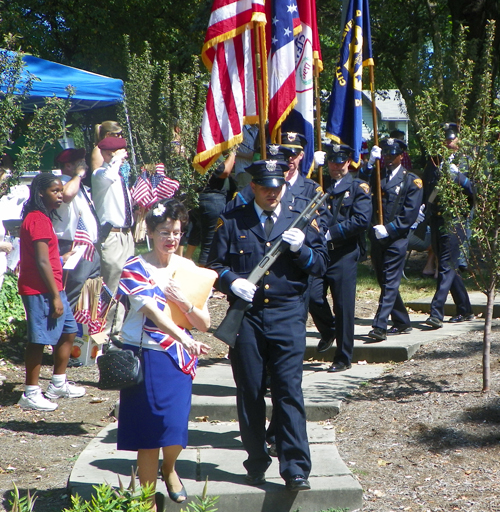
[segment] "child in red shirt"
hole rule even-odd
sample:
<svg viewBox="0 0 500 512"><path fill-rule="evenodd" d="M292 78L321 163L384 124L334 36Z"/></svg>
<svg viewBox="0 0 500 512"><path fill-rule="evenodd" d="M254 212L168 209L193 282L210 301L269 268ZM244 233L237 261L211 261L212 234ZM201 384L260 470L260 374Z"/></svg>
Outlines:
<svg viewBox="0 0 500 512"><path fill-rule="evenodd" d="M63 197L63 185L58 177L50 173L40 173L33 180L28 201L24 205L22 214L23 220L20 235L20 272L18 286L26 312L28 336L25 358L26 375L25 390L18 403L22 408L50 411L54 410L59 406L47 398L56 399L60 397L82 397L86 390L66 381L66 369L77 330L77 326L65 294L62 279L62 263L59 255L57 238L51 220L62 203ZM53 345L54 368L52 379L44 396L38 383L42 360L44 345ZM62 256L66 258L72 253Z"/></svg>

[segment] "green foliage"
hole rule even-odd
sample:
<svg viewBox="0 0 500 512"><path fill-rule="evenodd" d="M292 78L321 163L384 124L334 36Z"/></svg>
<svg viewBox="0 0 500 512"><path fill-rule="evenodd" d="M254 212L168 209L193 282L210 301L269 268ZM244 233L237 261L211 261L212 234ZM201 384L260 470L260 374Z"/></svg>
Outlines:
<svg viewBox="0 0 500 512"><path fill-rule="evenodd" d="M181 508L181 512L216 512L218 509L213 506L218 502L219 498L218 496L214 497L207 497L208 481L208 475L203 489L202 497L195 496L199 503L189 503L186 510L182 509Z"/></svg>
<svg viewBox="0 0 500 512"><path fill-rule="evenodd" d="M2 337L13 339L17 338L21 339L25 338L27 330L24 309L22 301L18 293L17 278L14 274L8 272L4 275L4 279L2 287L0 291L0 332Z"/></svg>
<svg viewBox="0 0 500 512"><path fill-rule="evenodd" d="M35 494L31 495L29 489L27 495L21 498L20 495L19 490L13 481L14 491L11 491L11 495L12 501L10 499L8 504L12 507L10 512L33 512L36 499Z"/></svg>
<svg viewBox="0 0 500 512"><path fill-rule="evenodd" d="M149 512L153 511L151 498L154 495L153 484L144 487L124 489L121 484L118 490L107 484L102 484L99 486L94 486L96 493L92 497L90 501L85 501L78 495L71 497L72 505L70 509L64 509L64 512Z"/></svg>
<svg viewBox="0 0 500 512"><path fill-rule="evenodd" d="M207 180L208 176L202 176L193 169L191 163L196 151L197 139L206 97L206 89L205 85L208 81L208 76L199 70L198 59L193 59L192 67L193 71L175 75L171 73L169 61L157 62L153 60L150 47L146 42L146 50L140 55L128 54L128 78L125 84L126 99L123 112L119 114L119 123L127 128L130 124L135 158L133 173L135 178L141 166L164 162L167 174L180 182L180 189L187 207L191 208L197 204L197 191Z"/></svg>

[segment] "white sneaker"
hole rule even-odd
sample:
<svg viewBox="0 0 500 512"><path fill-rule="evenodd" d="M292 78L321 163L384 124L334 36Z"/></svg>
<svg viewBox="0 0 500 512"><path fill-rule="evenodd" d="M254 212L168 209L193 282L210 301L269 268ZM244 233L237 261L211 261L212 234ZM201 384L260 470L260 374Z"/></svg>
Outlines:
<svg viewBox="0 0 500 512"><path fill-rule="evenodd" d="M45 411L52 411L58 408L58 404L52 402L43 396L41 389L34 392L29 394L27 397L24 392L18 403L22 409L31 409Z"/></svg>
<svg viewBox="0 0 500 512"><path fill-rule="evenodd" d="M76 398L84 396L86 393L85 387L77 386L72 382L66 381L61 387L57 387L51 382L48 387L47 391L45 392L45 396L51 399L57 399L61 397L68 398Z"/></svg>

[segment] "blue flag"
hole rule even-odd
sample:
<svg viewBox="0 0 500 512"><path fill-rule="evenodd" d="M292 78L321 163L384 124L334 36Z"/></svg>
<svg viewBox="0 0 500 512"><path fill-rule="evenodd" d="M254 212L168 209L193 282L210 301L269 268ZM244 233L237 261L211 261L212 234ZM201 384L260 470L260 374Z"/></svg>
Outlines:
<svg viewBox="0 0 500 512"><path fill-rule="evenodd" d="M347 9L339 60L337 64L330 101L326 130L326 135L336 142L346 144L352 147L354 151L353 162L359 162L362 140L362 80L363 66L373 65L369 11L368 0L351 0Z"/></svg>

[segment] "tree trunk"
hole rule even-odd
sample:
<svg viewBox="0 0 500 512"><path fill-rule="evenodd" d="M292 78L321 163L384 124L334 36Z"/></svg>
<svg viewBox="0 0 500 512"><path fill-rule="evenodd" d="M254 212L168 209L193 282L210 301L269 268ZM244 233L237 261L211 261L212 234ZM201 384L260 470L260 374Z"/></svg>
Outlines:
<svg viewBox="0 0 500 512"><path fill-rule="evenodd" d="M482 391L486 392L490 390L490 361L491 339L491 332L495 294L495 290L496 280L493 279L492 285L487 292L487 301L485 321L483 340L483 387Z"/></svg>

